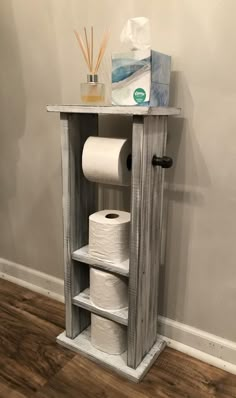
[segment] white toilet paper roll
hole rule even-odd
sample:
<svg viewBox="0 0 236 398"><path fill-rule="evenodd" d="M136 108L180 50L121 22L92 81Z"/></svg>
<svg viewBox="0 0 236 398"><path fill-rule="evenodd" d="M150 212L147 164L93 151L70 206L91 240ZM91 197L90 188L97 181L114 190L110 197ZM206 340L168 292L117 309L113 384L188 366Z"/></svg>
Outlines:
<svg viewBox="0 0 236 398"><path fill-rule="evenodd" d="M91 136L86 141L84 145L82 157L82 164L83 172L86 178L91 181L105 184L120 185L126 186L130 184L131 173L130 169L131 147L130 141L123 139L96 137Z"/></svg>
<svg viewBox="0 0 236 398"><path fill-rule="evenodd" d="M129 257L129 237L130 217L130 213L117 210L102 210L89 216L89 253L93 256L107 261L120 263Z"/></svg>
<svg viewBox="0 0 236 398"><path fill-rule="evenodd" d="M121 276L117 276L107 272L101 271L90 267L90 298L93 304L104 309L113 310L124 308L128 306L128 288L127 279Z"/></svg>
<svg viewBox="0 0 236 398"><path fill-rule="evenodd" d="M104 352L111 354L121 354L126 350L127 346L127 332L126 327L117 323L103 318L94 314L91 314L91 342L94 347Z"/></svg>

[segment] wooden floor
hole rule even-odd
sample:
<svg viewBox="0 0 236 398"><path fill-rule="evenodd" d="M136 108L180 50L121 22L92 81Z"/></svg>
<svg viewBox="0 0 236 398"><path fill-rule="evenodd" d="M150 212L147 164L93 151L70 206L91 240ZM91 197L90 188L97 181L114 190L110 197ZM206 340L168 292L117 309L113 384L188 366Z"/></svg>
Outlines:
<svg viewBox="0 0 236 398"><path fill-rule="evenodd" d="M236 376L203 363L186 355L168 348L162 353L148 374L140 384L134 384L94 364L90 361L59 346L55 342L55 338L64 328L64 308L62 304L21 287L0 279L0 398L68 398L72 397L81 398L145 398L161 397L188 398L236 397Z"/></svg>

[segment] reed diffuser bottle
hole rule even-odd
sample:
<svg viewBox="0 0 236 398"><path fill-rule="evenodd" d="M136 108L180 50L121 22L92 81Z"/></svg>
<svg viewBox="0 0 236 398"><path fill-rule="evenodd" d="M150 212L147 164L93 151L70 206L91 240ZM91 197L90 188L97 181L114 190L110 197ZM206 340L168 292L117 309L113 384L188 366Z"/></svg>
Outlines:
<svg viewBox="0 0 236 398"><path fill-rule="evenodd" d="M102 104L105 100L105 86L103 83L99 83L98 80L98 75L96 74L88 74L87 77L87 82L85 83L81 83L80 87L81 93L81 99L84 104Z"/></svg>
<svg viewBox="0 0 236 398"><path fill-rule="evenodd" d="M87 66L88 66L87 82L81 83L80 88L81 96L81 100L83 104L88 105L99 105L105 103L105 85L99 82L98 73L99 68L104 55L108 40L109 35L106 32L101 43L97 58L94 64L93 43L93 27L91 27L90 41L88 38L87 31L84 27L85 39L85 45L80 35L77 31L74 31L75 35L77 39Z"/></svg>

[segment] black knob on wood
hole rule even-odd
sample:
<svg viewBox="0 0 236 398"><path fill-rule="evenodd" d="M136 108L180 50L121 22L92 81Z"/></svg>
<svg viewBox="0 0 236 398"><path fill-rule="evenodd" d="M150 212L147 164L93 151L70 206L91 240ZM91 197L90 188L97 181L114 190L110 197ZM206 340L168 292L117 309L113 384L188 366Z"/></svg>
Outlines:
<svg viewBox="0 0 236 398"><path fill-rule="evenodd" d="M172 158L165 156L161 157L157 157L155 154L152 159L152 165L155 166L159 166L163 168L168 168L172 167L173 163L173 162Z"/></svg>

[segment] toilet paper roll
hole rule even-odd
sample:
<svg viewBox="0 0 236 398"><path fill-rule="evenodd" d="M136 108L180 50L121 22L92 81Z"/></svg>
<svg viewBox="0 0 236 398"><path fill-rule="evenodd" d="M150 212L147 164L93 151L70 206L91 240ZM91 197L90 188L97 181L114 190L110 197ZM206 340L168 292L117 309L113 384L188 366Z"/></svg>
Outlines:
<svg viewBox="0 0 236 398"><path fill-rule="evenodd" d="M129 257L129 241L130 213L117 210L102 210L89 216L89 253L93 256L107 261L120 263Z"/></svg>
<svg viewBox="0 0 236 398"><path fill-rule="evenodd" d="M130 186L131 173L130 169L131 151L131 146L130 141L123 139L96 137L91 136L86 141L84 145L82 157L82 164L83 172L86 178L91 181L106 184L119 185Z"/></svg>
<svg viewBox="0 0 236 398"><path fill-rule="evenodd" d="M104 309L113 310L124 308L128 306L128 288L127 279L123 277L114 275L110 273L102 271L92 268L90 268L90 298L92 302L95 306L100 307Z"/></svg>
<svg viewBox="0 0 236 398"><path fill-rule="evenodd" d="M91 314L91 342L94 347L104 352L111 354L120 354L124 352L127 347L127 332L126 327L110 320L108 320L94 314Z"/></svg>

